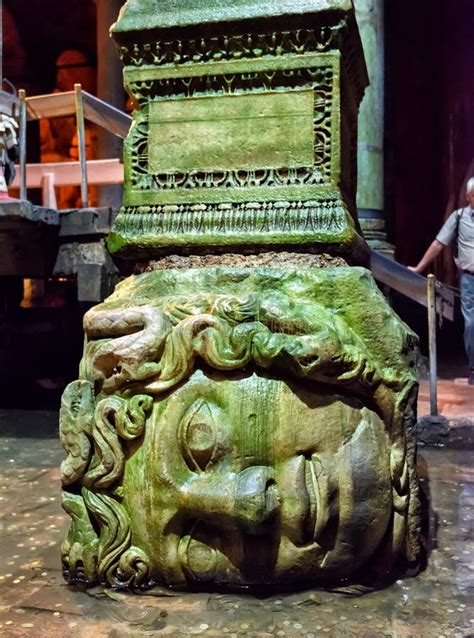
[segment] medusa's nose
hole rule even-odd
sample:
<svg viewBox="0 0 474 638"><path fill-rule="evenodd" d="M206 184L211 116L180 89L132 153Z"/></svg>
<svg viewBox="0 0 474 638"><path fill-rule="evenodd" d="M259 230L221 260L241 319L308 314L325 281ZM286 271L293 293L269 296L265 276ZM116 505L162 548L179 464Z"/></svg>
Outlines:
<svg viewBox="0 0 474 638"><path fill-rule="evenodd" d="M280 505L278 490L273 478L273 473L270 468L263 466L254 466L246 469L237 474L231 473L224 476L204 473L191 480L182 489L183 505L187 511L196 515L201 519L208 518L217 526L234 527L242 528L251 533L259 533L265 530L264 524L279 511Z"/></svg>

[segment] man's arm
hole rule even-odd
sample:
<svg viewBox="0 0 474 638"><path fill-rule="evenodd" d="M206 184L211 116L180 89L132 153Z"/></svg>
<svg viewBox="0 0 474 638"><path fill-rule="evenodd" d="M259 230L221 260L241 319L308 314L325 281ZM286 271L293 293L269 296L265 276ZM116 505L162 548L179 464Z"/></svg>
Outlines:
<svg viewBox="0 0 474 638"><path fill-rule="evenodd" d="M428 248L423 256L417 265L413 267L408 265L408 269L414 272L420 273L439 255L446 246L446 245L439 241L440 240L435 239Z"/></svg>

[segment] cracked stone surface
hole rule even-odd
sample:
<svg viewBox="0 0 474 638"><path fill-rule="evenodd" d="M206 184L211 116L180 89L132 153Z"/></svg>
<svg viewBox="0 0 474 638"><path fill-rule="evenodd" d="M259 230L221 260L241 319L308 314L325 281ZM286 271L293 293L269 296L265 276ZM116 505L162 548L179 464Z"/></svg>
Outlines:
<svg viewBox="0 0 474 638"><path fill-rule="evenodd" d="M466 638L474 635L474 607L472 603L474 580L474 476L470 452L463 449L420 449L418 465L423 490L430 505L427 520L429 531L427 568L415 578L406 577L386 589L357 597L317 590L263 595L176 592L157 588L145 595L127 595L101 588L85 591L69 588L61 577L60 546L69 521L60 506L59 466L64 454L56 437L57 417L56 413L12 412L0 414L0 464L1 468L0 499L2 550L0 560L0 634L4 636L121 638L151 636L304 636L311 638L322 636L378 638L384 636L395 638L451 636L455 638Z"/></svg>

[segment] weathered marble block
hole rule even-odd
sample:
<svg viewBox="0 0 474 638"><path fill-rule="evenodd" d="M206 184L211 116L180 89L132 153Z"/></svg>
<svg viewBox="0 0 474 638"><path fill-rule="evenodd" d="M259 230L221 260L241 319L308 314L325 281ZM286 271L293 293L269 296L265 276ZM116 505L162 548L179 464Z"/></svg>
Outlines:
<svg viewBox="0 0 474 638"><path fill-rule="evenodd" d="M398 560L417 560L419 516L412 427L417 386L414 371L414 336L389 308L366 269L341 267L320 269L230 268L154 271L124 280L108 300L85 314L86 342L79 380L71 384L64 394L61 412L61 437L69 456L62 466L63 504L74 520L62 550L65 574L69 582L103 583L114 587L147 588L158 582L180 587L207 584L228 585L373 583L391 573Z"/></svg>
<svg viewBox="0 0 474 638"><path fill-rule="evenodd" d="M187 0L129 0L112 30L124 63L125 86L135 103L134 122L125 145L126 176L124 202L109 241L111 251L125 257L150 257L163 250L252 250L256 242L261 246L277 245L313 251L316 245L360 263L366 247L360 236L355 204L358 106L368 80L351 0L281 0L224 2Z"/></svg>

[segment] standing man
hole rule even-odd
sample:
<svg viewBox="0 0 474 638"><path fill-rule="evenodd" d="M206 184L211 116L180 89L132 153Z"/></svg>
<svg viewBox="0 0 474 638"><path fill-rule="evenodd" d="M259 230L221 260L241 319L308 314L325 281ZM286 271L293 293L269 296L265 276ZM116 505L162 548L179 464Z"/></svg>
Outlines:
<svg viewBox="0 0 474 638"><path fill-rule="evenodd" d="M447 245L454 241L454 260L461 274L460 286L461 290L461 308L465 324L464 337L465 347L469 362L468 384L474 385L474 176L468 180L466 187L466 197L468 205L453 212L449 217L417 265L408 269L418 273L423 271Z"/></svg>

